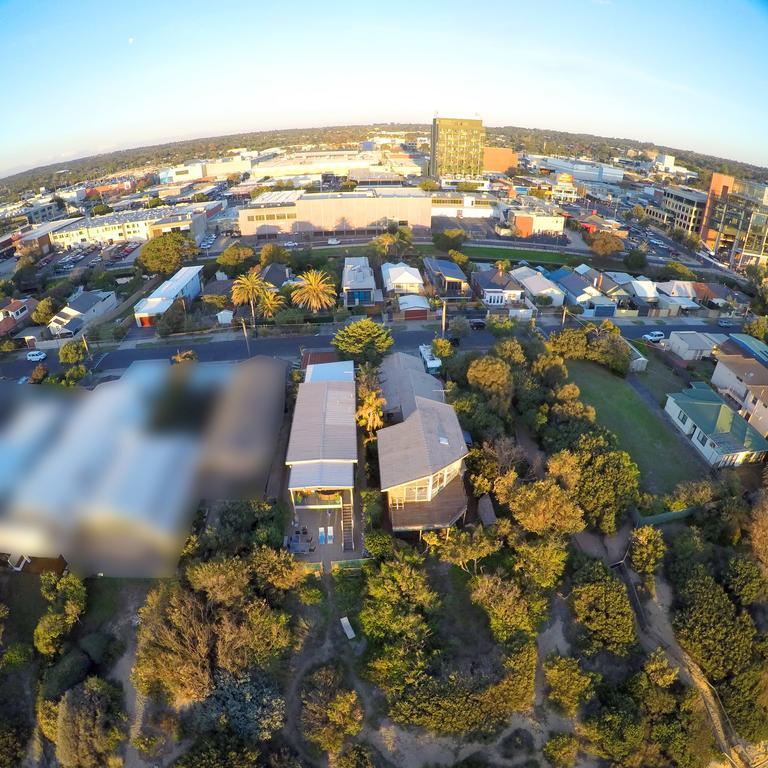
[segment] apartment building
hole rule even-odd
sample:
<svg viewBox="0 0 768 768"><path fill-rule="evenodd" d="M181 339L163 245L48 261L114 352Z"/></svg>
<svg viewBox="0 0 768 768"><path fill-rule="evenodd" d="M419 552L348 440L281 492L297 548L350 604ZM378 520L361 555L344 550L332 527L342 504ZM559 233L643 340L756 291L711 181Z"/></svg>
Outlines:
<svg viewBox="0 0 768 768"><path fill-rule="evenodd" d="M431 134L431 152L429 174L435 178L456 179L478 179L482 177L485 139L485 130L480 119L437 118L433 119Z"/></svg>
<svg viewBox="0 0 768 768"><path fill-rule="evenodd" d="M238 212L241 235L273 238L280 234L327 237L338 234L356 234L370 236L381 234L392 223L410 227L416 232L426 234L431 227L432 205L430 196L419 188L379 188L350 192L328 193L308 193L304 190L265 192Z"/></svg>
<svg viewBox="0 0 768 768"><path fill-rule="evenodd" d="M725 174L714 173L711 179L703 220L702 239L708 247L717 252L729 253L732 264L746 265L752 261L765 261L768 257L768 184L738 180Z"/></svg>

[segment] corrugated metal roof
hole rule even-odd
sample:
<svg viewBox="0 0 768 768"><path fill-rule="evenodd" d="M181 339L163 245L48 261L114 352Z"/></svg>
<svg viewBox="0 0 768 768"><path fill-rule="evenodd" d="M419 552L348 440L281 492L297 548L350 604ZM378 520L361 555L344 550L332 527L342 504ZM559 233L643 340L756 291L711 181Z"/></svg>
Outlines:
<svg viewBox="0 0 768 768"><path fill-rule="evenodd" d="M347 462L311 462L311 463L293 465L290 470L288 487L292 490L305 489L326 489L349 488L354 487L354 464Z"/></svg>
<svg viewBox="0 0 768 768"><path fill-rule="evenodd" d="M454 409L449 405L417 396L415 400L415 410L401 423L383 429L378 432L378 450L381 486L384 490L431 475L467 455L466 443Z"/></svg>
<svg viewBox="0 0 768 768"><path fill-rule="evenodd" d="M313 381L300 384L295 408L286 461L289 465L299 462L333 460L353 462L357 460L357 447L355 413L355 382L323 381Z"/></svg>

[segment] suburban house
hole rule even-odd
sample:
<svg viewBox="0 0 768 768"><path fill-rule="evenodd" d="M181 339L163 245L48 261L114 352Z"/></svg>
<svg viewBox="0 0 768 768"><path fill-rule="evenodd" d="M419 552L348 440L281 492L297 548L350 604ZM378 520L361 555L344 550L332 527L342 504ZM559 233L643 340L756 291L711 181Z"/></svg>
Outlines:
<svg viewBox="0 0 768 768"><path fill-rule="evenodd" d="M712 384L720 394L732 399L737 405L740 414L764 437L768 432L768 369L755 359L739 355L720 355L712 377Z"/></svg>
<svg viewBox="0 0 768 768"><path fill-rule="evenodd" d="M113 577L168 577L174 570L196 506L195 485L199 445L193 435L171 429L159 432L151 428L153 404L166 383L169 361L143 361L130 367L120 380L100 384L93 391L79 390L79 396L66 404L44 395L24 399L0 431L0 451L13 473L1 482L5 503L0 506L0 551L16 571L35 559L45 564L64 558L73 572L86 576L97 574Z"/></svg>
<svg viewBox="0 0 768 768"><path fill-rule="evenodd" d="M691 440L692 444L710 466L717 467L734 466L746 463L755 463L763 461L768 451L768 442L760 432L729 406L723 398L703 382L693 382L688 390L667 395L665 409L678 429Z"/></svg>
<svg viewBox="0 0 768 768"><path fill-rule="evenodd" d="M542 298L549 297L552 306L558 307L563 305L565 298L564 292L554 283L539 272L527 266L522 266L512 270L510 274L522 285L528 298L533 302L538 304Z"/></svg>
<svg viewBox="0 0 768 768"><path fill-rule="evenodd" d="M658 301L658 294L656 284L648 278L638 278L630 281L626 288L627 292L632 296L648 302L654 302Z"/></svg>
<svg viewBox="0 0 768 768"><path fill-rule="evenodd" d="M423 293L424 287L423 279L418 269L410 266L403 262L395 264L387 262L381 265L382 278L385 292L389 294L393 293L398 295L405 294L417 295Z"/></svg>
<svg viewBox="0 0 768 768"><path fill-rule="evenodd" d="M252 499L266 496L270 470L276 460L275 448L283 421L287 371L287 364L278 358L263 356L255 356L235 366L227 387L216 400L210 415L201 461L200 495L206 499Z"/></svg>
<svg viewBox="0 0 768 768"><path fill-rule="evenodd" d="M134 316L138 327L147 327L155 325L177 300L181 300L187 303L192 301L200 295L202 290L200 274L203 268L202 266L187 266L180 269L170 278L164 282L148 296L140 300L134 308Z"/></svg>
<svg viewBox="0 0 768 768"><path fill-rule="evenodd" d="M696 295L695 284L691 281L672 280L664 282L657 282L656 287L658 295L659 307L669 310L670 315L676 315L681 311L688 314L699 311L701 308L700 304L696 301Z"/></svg>
<svg viewBox="0 0 768 768"><path fill-rule="evenodd" d="M37 306L38 301L32 298L20 299L14 299L4 298L0 300L0 337L8 335L28 325L31 321L31 316Z"/></svg>
<svg viewBox="0 0 768 768"><path fill-rule="evenodd" d="M750 298L742 292L717 282L693 282L696 300L705 306L727 312L733 312L744 313L750 305Z"/></svg>
<svg viewBox="0 0 768 768"><path fill-rule="evenodd" d="M118 302L114 291L81 291L63 308L54 316L48 324L48 328L54 336L62 338L70 338L75 336L92 322L115 308Z"/></svg>
<svg viewBox="0 0 768 768"><path fill-rule="evenodd" d="M509 271L492 268L484 269L480 268L471 273L471 282L475 294L489 309L512 308L529 309L524 301L525 292L523 286L513 278Z"/></svg>
<svg viewBox="0 0 768 768"><path fill-rule="evenodd" d="M624 287L610 277L607 273L598 271L592 267L585 264L582 264L574 268L574 272L580 275L589 281L591 285L613 301L618 304L630 296Z"/></svg>
<svg viewBox="0 0 768 768"><path fill-rule="evenodd" d="M471 298L469 284L465 275L458 265L452 261L444 259L423 258L423 264L427 279L439 297L446 299L466 299Z"/></svg>
<svg viewBox="0 0 768 768"><path fill-rule="evenodd" d="M296 524L316 532L318 540L327 533L333 542L334 527L339 526L344 550L355 549L353 512L355 475L358 458L357 449L356 406L354 368L352 362L310 364L306 370L305 381L299 385L285 463L289 467L288 489Z"/></svg>
<svg viewBox="0 0 768 768"><path fill-rule="evenodd" d="M424 372L420 359L401 353L385 357L380 370L382 392L386 402L385 412L395 423L377 432L379 470L382 490L387 496L387 504L392 530L396 532L432 530L450 527L467 511L467 500L463 479L464 465L463 460L467 453L465 438L454 409L444 402L441 381Z"/></svg>
<svg viewBox="0 0 768 768"><path fill-rule="evenodd" d="M592 283L591 279L578 272L562 267L549 274L549 278L559 286L564 292L569 304L581 306L587 314L593 316L610 317L615 314L616 306L615 301L607 297L596 287Z"/></svg>
<svg viewBox="0 0 768 768"><path fill-rule="evenodd" d="M292 280L292 272L290 267L284 264L273 262L264 267L259 270L259 277L263 280L270 286L270 290L279 291L285 283Z"/></svg>
<svg viewBox="0 0 768 768"><path fill-rule="evenodd" d="M382 301L382 291L377 289L374 274L367 257L361 256L359 257L346 257L345 259L342 277L342 288L345 308L357 306L372 306Z"/></svg>
<svg viewBox="0 0 768 768"><path fill-rule="evenodd" d="M710 334L701 333L696 331L672 331L669 337L669 346L670 350L683 360L690 361L710 357L718 346L717 339L713 338Z"/></svg>

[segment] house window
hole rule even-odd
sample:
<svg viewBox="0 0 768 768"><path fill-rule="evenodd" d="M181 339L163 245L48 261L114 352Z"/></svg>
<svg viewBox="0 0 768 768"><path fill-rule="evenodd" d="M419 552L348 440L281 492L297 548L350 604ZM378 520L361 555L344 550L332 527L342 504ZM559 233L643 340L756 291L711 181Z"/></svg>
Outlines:
<svg viewBox="0 0 768 768"><path fill-rule="evenodd" d="M683 424L687 423L688 419L687 415L682 411L679 411L677 417L679 421Z"/></svg>
<svg viewBox="0 0 768 768"><path fill-rule="evenodd" d="M699 431L699 433L697 437L698 440L702 446L706 446L707 442L707 436L701 431Z"/></svg>

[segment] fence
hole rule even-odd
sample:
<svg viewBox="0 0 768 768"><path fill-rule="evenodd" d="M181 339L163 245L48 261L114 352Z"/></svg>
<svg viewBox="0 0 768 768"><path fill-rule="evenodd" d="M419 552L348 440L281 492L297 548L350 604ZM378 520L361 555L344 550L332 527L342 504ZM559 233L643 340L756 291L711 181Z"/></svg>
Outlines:
<svg viewBox="0 0 768 768"><path fill-rule="evenodd" d="M676 510L647 516L641 515L637 509L633 508L631 512L635 526L650 525L654 526L685 519L695 512L696 508L692 507L681 510Z"/></svg>

